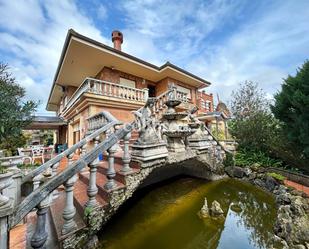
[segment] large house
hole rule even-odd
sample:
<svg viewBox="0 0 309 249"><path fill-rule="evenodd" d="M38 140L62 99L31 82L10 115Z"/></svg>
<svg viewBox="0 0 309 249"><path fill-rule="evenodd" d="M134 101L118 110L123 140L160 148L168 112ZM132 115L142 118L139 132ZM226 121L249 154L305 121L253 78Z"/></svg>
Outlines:
<svg viewBox="0 0 309 249"><path fill-rule="evenodd" d="M113 114L116 118L124 122L132 121L134 117L131 111L136 110L143 106L148 97L158 97L165 93L171 84L177 87L177 92L187 100L179 107L186 111L194 106L199 106L198 114L202 116L214 112L213 95L200 90L209 86L210 82L168 62L159 67L122 51L121 46L123 42L123 34L118 31L112 31L113 48L78 33L71 29L68 32L49 96L46 110L55 111L59 117L67 121L67 125L60 126L58 130L58 142L70 146L81 139L87 131L87 118L101 111L106 110Z"/></svg>

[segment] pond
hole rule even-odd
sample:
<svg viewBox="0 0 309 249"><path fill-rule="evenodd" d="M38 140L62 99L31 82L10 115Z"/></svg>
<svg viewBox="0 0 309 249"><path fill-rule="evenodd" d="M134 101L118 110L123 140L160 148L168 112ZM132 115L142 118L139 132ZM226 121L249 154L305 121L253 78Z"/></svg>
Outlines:
<svg viewBox="0 0 309 249"><path fill-rule="evenodd" d="M215 248L226 249L255 249L272 248L272 229L277 214L273 197L269 194L249 184L231 179L209 182L199 179L183 177L175 179L160 185L154 186L138 191L131 201L122 207L117 215L104 227L100 236L100 248L113 249L196 249L204 248L211 249ZM208 218L202 219L198 216L198 212L203 205L204 197L207 197L209 207L213 200L219 201L224 212L224 217L220 219Z"/></svg>

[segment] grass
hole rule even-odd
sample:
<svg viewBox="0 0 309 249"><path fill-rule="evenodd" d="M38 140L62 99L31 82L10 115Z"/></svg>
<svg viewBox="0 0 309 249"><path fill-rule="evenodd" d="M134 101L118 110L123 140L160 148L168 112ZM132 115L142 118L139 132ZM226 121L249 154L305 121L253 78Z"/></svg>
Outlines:
<svg viewBox="0 0 309 249"><path fill-rule="evenodd" d="M287 179L286 178L286 177L280 174L272 172L273 173L267 173L267 175L273 177L273 178L282 182Z"/></svg>
<svg viewBox="0 0 309 249"><path fill-rule="evenodd" d="M8 172L6 168L2 166L0 166L0 174L4 174Z"/></svg>

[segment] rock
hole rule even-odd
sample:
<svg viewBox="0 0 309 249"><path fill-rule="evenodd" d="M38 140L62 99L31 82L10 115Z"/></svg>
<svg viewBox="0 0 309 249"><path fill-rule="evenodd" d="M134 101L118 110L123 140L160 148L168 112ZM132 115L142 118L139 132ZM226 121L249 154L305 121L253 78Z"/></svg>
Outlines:
<svg viewBox="0 0 309 249"><path fill-rule="evenodd" d="M273 247L274 245L273 249L278 248L287 249L289 248L287 242L281 238L275 235L274 236L273 240L274 242Z"/></svg>
<svg viewBox="0 0 309 249"><path fill-rule="evenodd" d="M209 216L209 211L208 206L207 199L205 196L204 203L204 204L201 209L199 213L202 218L205 218Z"/></svg>
<svg viewBox="0 0 309 249"><path fill-rule="evenodd" d="M276 196L276 203L280 205L284 205L292 203L291 202L291 195L287 192L280 194Z"/></svg>
<svg viewBox="0 0 309 249"><path fill-rule="evenodd" d="M245 176L248 177L249 177L252 172L252 171L249 167L245 167L243 170Z"/></svg>
<svg viewBox="0 0 309 249"><path fill-rule="evenodd" d="M274 178L270 176L266 176L265 181L265 185L266 189L270 191L271 193L275 188L276 187L280 184L274 179Z"/></svg>
<svg viewBox="0 0 309 249"><path fill-rule="evenodd" d="M263 167L259 167L257 171L259 173L264 173L262 174L266 173L266 169Z"/></svg>
<svg viewBox="0 0 309 249"><path fill-rule="evenodd" d="M255 163L251 165L250 168L254 171L258 171L258 170L261 165L259 163Z"/></svg>
<svg viewBox="0 0 309 249"><path fill-rule="evenodd" d="M241 178L243 178L245 174L245 169L240 167L235 166L233 170L233 173L234 177Z"/></svg>
<svg viewBox="0 0 309 249"><path fill-rule="evenodd" d="M210 214L213 216L219 216L223 214L224 214L224 213L221 207L219 202L215 201L213 201L210 209Z"/></svg>
<svg viewBox="0 0 309 249"><path fill-rule="evenodd" d="M249 181L253 181L256 177L257 176L255 172L252 172L248 177Z"/></svg>
<svg viewBox="0 0 309 249"><path fill-rule="evenodd" d="M302 245L298 244L300 245L295 245L291 248L294 249L305 249L307 248L303 245Z"/></svg>
<svg viewBox="0 0 309 249"><path fill-rule="evenodd" d="M251 173L252 172L250 168L248 167L244 168L236 166L232 167L234 166L230 166L225 168L225 172L231 177L243 178L245 176L249 176Z"/></svg>
<svg viewBox="0 0 309 249"><path fill-rule="evenodd" d="M233 168L235 167L231 166L227 166L229 167L225 167L225 172L226 172L228 176L233 177L234 177L233 170L234 172Z"/></svg>
<svg viewBox="0 0 309 249"><path fill-rule="evenodd" d="M240 213L242 210L242 208L239 203L232 203L230 207L231 210L237 213Z"/></svg>
<svg viewBox="0 0 309 249"><path fill-rule="evenodd" d="M275 195L280 195L288 193L287 192L287 187L286 187L283 185L279 185L278 189L273 192Z"/></svg>
<svg viewBox="0 0 309 249"><path fill-rule="evenodd" d="M98 237L95 235L93 236L89 239L88 240L87 244L83 247L86 249L92 249L97 247L99 242Z"/></svg>
<svg viewBox="0 0 309 249"><path fill-rule="evenodd" d="M266 188L265 183L263 180L259 179L256 179L252 182L259 187L264 188Z"/></svg>

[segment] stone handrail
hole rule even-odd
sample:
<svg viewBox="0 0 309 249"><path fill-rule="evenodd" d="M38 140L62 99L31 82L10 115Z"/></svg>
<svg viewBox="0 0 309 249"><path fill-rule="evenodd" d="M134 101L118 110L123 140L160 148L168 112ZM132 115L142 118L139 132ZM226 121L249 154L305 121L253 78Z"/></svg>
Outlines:
<svg viewBox="0 0 309 249"><path fill-rule="evenodd" d="M232 152L225 149L224 146L222 146L220 142L212 133L209 128L205 126L205 128L212 138L212 140L216 142L216 145L221 147L222 150L227 153L232 154Z"/></svg>
<svg viewBox="0 0 309 249"><path fill-rule="evenodd" d="M133 100L139 102L145 103L148 97L148 88L140 89L122 85L100 80L87 77L77 90L74 93L68 101L62 112L68 110L73 104L83 93L91 93L99 95L113 97L128 100Z"/></svg>
<svg viewBox="0 0 309 249"><path fill-rule="evenodd" d="M105 132L114 126L120 124L120 122L107 112L102 112L106 115L106 119L109 123L102 127L83 139L58 155L40 166L34 170L23 177L22 182L23 183L30 181L35 177L52 167L56 164L59 164L60 160L70 155L76 151L76 150L81 148L100 134Z"/></svg>
<svg viewBox="0 0 309 249"><path fill-rule="evenodd" d="M10 216L9 223L9 228L11 228L18 224L32 209L36 207L46 198L57 188L63 184L68 181L84 168L97 159L99 155L110 148L114 145L121 139L131 132L133 127L132 124L127 124L122 128L113 133L106 139L100 143L87 153L75 162L69 165L62 172L58 174L54 177L49 179L44 184L40 186L35 190L28 196L18 205Z"/></svg>
<svg viewBox="0 0 309 249"><path fill-rule="evenodd" d="M99 129L108 123L112 121L116 123L116 125L120 125L123 124L123 123L119 121L112 115L108 112L107 111L103 111L103 112L98 113L87 118L88 124L86 136L92 133L96 130Z"/></svg>

